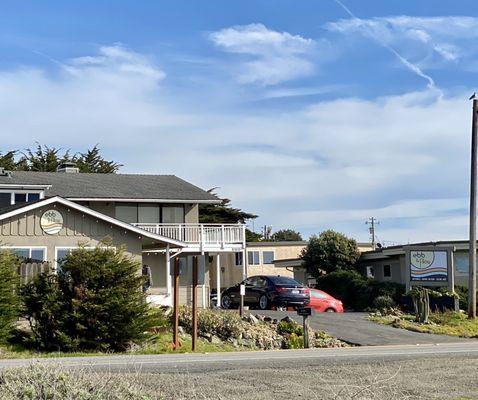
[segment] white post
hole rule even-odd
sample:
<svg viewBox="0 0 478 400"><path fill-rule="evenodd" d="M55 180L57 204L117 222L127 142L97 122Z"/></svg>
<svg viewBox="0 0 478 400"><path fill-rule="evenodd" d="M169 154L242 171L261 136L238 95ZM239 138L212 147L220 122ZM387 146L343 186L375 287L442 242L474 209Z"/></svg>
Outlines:
<svg viewBox="0 0 478 400"><path fill-rule="evenodd" d="M220 277L221 273L220 260L220 256L219 252L216 256L216 273L217 301L217 307L220 308L221 308L221 285L220 283L221 279Z"/></svg>
<svg viewBox="0 0 478 400"><path fill-rule="evenodd" d="M243 276L243 280L245 280L247 277L247 258L247 252L245 247L244 250L242 252L243 255L242 260Z"/></svg>
<svg viewBox="0 0 478 400"><path fill-rule="evenodd" d="M172 294L171 265L170 254L170 250L169 243L166 248L166 274L167 294L169 298Z"/></svg>

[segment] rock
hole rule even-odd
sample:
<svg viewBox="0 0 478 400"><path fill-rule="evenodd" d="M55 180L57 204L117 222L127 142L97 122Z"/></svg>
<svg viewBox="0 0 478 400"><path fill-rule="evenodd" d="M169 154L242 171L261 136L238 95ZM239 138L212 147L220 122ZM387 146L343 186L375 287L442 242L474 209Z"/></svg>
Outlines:
<svg viewBox="0 0 478 400"><path fill-rule="evenodd" d="M185 335L185 331L183 327L181 325L180 327L179 325L178 330L179 335L183 336Z"/></svg>
<svg viewBox="0 0 478 400"><path fill-rule="evenodd" d="M272 319L273 320L270 316L265 316L263 319L264 322L268 323L272 323Z"/></svg>
<svg viewBox="0 0 478 400"><path fill-rule="evenodd" d="M257 325L259 323L259 319L251 314L250 314L248 318L248 322L249 322L254 325Z"/></svg>
<svg viewBox="0 0 478 400"><path fill-rule="evenodd" d="M278 319L273 319L272 323L276 325L279 323Z"/></svg>
<svg viewBox="0 0 478 400"><path fill-rule="evenodd" d="M222 344L222 340L219 337L212 335L210 340L209 341L214 344Z"/></svg>

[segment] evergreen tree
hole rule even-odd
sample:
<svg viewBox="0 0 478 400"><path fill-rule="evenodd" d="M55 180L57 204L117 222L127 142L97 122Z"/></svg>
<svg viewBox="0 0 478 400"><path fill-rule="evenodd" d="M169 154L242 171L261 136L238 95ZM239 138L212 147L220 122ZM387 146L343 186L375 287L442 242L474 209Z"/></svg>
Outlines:
<svg viewBox="0 0 478 400"><path fill-rule="evenodd" d="M271 239L273 241L303 241L302 237L300 233L291 229L282 229L272 234Z"/></svg>
<svg viewBox="0 0 478 400"><path fill-rule="evenodd" d="M18 319L19 305L18 289L19 279L17 271L18 264L18 259L11 253L7 251L0 251L0 342L4 342L8 338L16 320Z"/></svg>
<svg viewBox="0 0 478 400"><path fill-rule="evenodd" d="M24 289L26 315L30 322L38 345L46 349L58 348L71 351L80 350L123 351L132 343L140 342L146 338L145 333L153 323L143 289L144 278L138 274L141 265L126 255L122 249L118 250L99 248L92 250L80 247L72 252L62 261L57 275L39 276Z"/></svg>
<svg viewBox="0 0 478 400"><path fill-rule="evenodd" d="M358 259L360 254L355 240L351 239L340 233L330 230L322 232L319 236L314 235L310 238L307 247L302 251L301 256L309 273L317 277L322 275L323 272L328 273L340 270L349 270L353 269Z"/></svg>

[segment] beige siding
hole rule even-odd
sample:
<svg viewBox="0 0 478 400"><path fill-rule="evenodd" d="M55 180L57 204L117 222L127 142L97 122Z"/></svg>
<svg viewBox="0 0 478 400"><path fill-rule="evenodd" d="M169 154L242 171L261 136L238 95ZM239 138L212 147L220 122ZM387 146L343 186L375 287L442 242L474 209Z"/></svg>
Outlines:
<svg viewBox="0 0 478 400"><path fill-rule="evenodd" d="M95 246L99 244L106 238L111 238L113 247L125 246L126 253L135 257L137 261L141 262L142 244L136 233L126 232L122 229L62 205L48 206L15 216L6 220L0 221L0 246L44 246L47 250L47 261L54 264L55 260L56 248L61 247L75 247L81 244L89 246ZM40 217L46 210L54 208L62 214L64 221L63 229L58 234L49 235L43 232L40 225Z"/></svg>
<svg viewBox="0 0 478 400"><path fill-rule="evenodd" d="M199 208L198 204L186 204L184 205L185 215L185 223L198 223L199 221Z"/></svg>

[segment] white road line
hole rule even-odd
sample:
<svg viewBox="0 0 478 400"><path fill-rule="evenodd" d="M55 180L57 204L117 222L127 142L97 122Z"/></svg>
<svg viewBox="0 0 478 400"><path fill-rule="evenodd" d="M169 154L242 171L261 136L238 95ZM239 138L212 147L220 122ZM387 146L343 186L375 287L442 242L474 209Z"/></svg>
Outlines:
<svg viewBox="0 0 478 400"><path fill-rule="evenodd" d="M322 353L320 354L298 354L270 355L259 357L230 357L224 358L216 357L194 358L189 358L170 360L134 360L134 356L130 359L126 359L119 361L112 361L98 362L94 360L87 362L62 361L62 359L37 359L31 361L33 362L56 362L68 367L91 367L98 366L102 367L109 366L134 366L149 365L168 366L176 364L207 363L214 363L237 362L258 361L291 360L310 359L351 358L355 357L360 358L373 357L429 355L464 354L464 353L473 354L478 353L478 348L474 349L440 349L436 348L432 350L423 350L418 348L415 350L410 349L392 351L348 352L335 352L331 354ZM11 367L16 365L26 365L30 360L18 361L10 363L6 360L0 364L0 368L4 363L4 367Z"/></svg>

